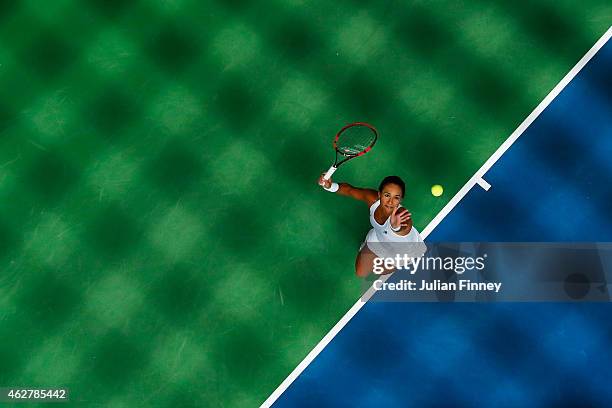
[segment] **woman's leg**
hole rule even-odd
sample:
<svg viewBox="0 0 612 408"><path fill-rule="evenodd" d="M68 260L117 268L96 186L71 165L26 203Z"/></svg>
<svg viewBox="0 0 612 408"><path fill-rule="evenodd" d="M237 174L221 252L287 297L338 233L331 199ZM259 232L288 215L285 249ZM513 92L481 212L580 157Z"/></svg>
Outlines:
<svg viewBox="0 0 612 408"><path fill-rule="evenodd" d="M366 246L368 245L363 245L362 249L358 252L355 263L355 272L357 276L362 278L368 276L372 272L374 259L377 256Z"/></svg>
<svg viewBox="0 0 612 408"><path fill-rule="evenodd" d="M373 270L374 259L378 256L368 248L366 243L361 249L357 255L355 263L355 272L358 277L367 277ZM389 269L385 268L384 272L380 275L388 274L393 272L396 270L393 268Z"/></svg>

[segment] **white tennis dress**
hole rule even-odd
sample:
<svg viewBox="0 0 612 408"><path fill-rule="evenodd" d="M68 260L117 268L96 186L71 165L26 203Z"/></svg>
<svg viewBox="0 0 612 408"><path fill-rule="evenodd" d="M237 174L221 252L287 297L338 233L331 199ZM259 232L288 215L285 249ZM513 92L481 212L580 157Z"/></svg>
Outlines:
<svg viewBox="0 0 612 408"><path fill-rule="evenodd" d="M383 225L379 224L374 217L374 213L380 204L379 199L370 206L370 222L373 228L368 233L365 240L360 249L365 245L379 257L394 257L397 252L398 246L391 243L410 243L423 242L417 229L413 226L408 234L404 236L396 234L391 228L391 222L389 216Z"/></svg>

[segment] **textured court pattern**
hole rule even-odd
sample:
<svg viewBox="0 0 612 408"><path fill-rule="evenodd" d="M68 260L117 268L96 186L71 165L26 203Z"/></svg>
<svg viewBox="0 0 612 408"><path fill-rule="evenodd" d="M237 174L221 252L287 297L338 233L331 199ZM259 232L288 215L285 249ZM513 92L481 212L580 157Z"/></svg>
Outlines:
<svg viewBox="0 0 612 408"><path fill-rule="evenodd" d="M455 6L442 2L302 2L90 1L79 3L65 0L43 3L27 0L0 3L0 260L0 386L69 386L75 403L97 406L254 406L261 403L357 298L360 284L351 276L355 250L368 226L364 207L319 191L313 180L331 164L330 137L343 124L357 120L373 122L382 135L374 151L337 172L336 178L371 187L387 174L396 173L408 179L407 204L421 229L446 202L429 196L430 184L443 183L450 198L607 28L612 16L605 1L586 1L577 10L571 2L539 2L528 7L479 1Z"/></svg>

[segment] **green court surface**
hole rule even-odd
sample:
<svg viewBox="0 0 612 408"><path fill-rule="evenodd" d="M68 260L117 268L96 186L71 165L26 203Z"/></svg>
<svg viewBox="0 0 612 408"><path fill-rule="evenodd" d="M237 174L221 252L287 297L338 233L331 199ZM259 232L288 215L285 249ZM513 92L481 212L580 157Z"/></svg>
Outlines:
<svg viewBox="0 0 612 408"><path fill-rule="evenodd" d="M314 181L332 163L331 137L346 123L365 120L377 126L381 138L372 152L338 170L334 179L374 188L385 175L398 174L408 182L405 204L412 212L417 228L422 229L604 32L612 21L611 4L605 0L528 2L304 1L84 0L1 2L0 8L0 387L69 387L73 405L114 407L257 406L265 399L360 296L360 282L352 275L355 252L369 227L365 205L322 191ZM446 194L436 199L429 192L432 184L443 184Z"/></svg>

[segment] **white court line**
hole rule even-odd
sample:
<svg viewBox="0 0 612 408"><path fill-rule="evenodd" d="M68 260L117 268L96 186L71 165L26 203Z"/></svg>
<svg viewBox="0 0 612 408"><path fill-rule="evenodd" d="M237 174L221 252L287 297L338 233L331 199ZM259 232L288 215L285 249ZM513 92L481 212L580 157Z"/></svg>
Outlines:
<svg viewBox="0 0 612 408"><path fill-rule="evenodd" d="M424 240L465 196L474 185L480 180L484 181L483 176L499 159L519 137L559 94L588 62L603 46L612 36L612 25L606 32L568 73L551 91L532 112L457 193L426 227L421 234ZM374 294L372 286L349 310L334 326L266 400L260 406L266 408L270 407L318 355L342 329ZM382 279L386 280L390 275L386 275Z"/></svg>
<svg viewBox="0 0 612 408"><path fill-rule="evenodd" d="M476 181L476 183L486 191L488 191L491 187L491 185L486 181L482 178L478 178Z"/></svg>

